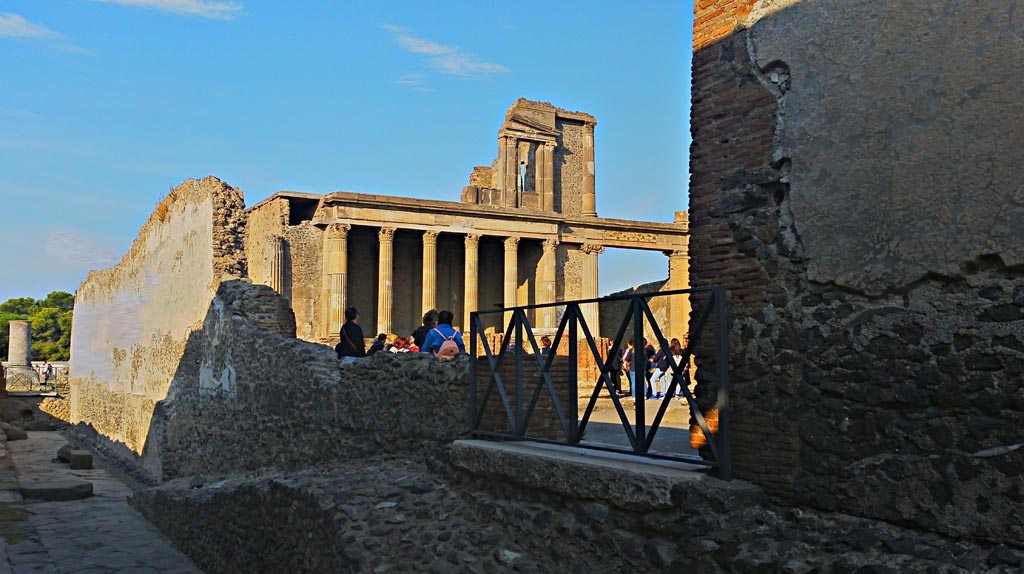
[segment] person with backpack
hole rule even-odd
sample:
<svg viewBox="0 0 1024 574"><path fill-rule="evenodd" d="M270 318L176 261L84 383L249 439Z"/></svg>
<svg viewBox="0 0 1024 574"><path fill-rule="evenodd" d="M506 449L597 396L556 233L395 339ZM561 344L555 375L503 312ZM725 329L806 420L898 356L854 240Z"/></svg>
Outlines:
<svg viewBox="0 0 1024 574"><path fill-rule="evenodd" d="M359 311L354 307L349 307L345 312L345 317L346 321L342 326L339 334L340 340L335 348L338 358L343 361L352 361L366 356L365 349L365 343L362 328L358 325Z"/></svg>
<svg viewBox="0 0 1024 574"><path fill-rule="evenodd" d="M454 314L448 310L441 310L438 315L438 325L428 333L420 351L424 353L431 353L439 359L449 359L466 352L462 336L452 325Z"/></svg>

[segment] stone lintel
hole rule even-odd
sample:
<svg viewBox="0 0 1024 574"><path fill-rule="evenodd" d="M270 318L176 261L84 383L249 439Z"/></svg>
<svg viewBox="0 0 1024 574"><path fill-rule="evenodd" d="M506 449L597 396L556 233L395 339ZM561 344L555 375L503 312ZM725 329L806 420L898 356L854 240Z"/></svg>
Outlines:
<svg viewBox="0 0 1024 574"><path fill-rule="evenodd" d="M740 481L724 482L708 475L701 466L645 458L629 455L538 443L471 440L457 440L450 453L450 460L457 467L470 473L517 483L525 487L545 490L573 498L601 499L612 505L630 509L666 509L678 506L672 492L678 488L692 495L697 492L714 497L734 499L739 495L752 501L759 500L761 491L758 487Z"/></svg>

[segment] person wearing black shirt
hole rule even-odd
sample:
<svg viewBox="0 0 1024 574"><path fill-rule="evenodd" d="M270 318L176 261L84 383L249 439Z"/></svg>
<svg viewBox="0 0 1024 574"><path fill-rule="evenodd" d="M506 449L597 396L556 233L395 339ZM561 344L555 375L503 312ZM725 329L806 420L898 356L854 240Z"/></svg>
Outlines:
<svg viewBox="0 0 1024 574"><path fill-rule="evenodd" d="M434 309L431 309L425 313L422 319L422 325L413 331L412 336L415 346L421 349L423 346L428 333L438 325L438 311Z"/></svg>
<svg viewBox="0 0 1024 574"><path fill-rule="evenodd" d="M365 343L362 328L358 325L359 313L355 307L349 307L345 312L345 317L346 321L342 326L339 334L340 340L335 349L340 360L349 361L366 356L365 347Z"/></svg>
<svg viewBox="0 0 1024 574"><path fill-rule="evenodd" d="M384 333L380 333L371 345L369 349L367 350L366 355L368 357L373 355L377 352L383 350L384 345L387 335Z"/></svg>

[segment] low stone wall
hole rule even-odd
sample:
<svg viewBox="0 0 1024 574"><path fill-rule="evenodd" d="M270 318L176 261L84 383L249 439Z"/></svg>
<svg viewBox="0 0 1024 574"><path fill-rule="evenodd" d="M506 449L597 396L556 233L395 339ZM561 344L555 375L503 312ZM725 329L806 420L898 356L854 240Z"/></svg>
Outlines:
<svg viewBox="0 0 1024 574"><path fill-rule="evenodd" d="M295 468L334 463L362 453L401 450L429 450L460 437L467 429L467 358L442 362L429 355L380 353L366 359L341 364L330 347L294 338L294 325L285 299L266 286L230 281L221 285L201 328L190 335L167 400L156 404L147 470L157 479L262 468Z"/></svg>
<svg viewBox="0 0 1024 574"><path fill-rule="evenodd" d="M497 573L501 572L617 574L622 572L773 573L877 573L890 574L973 573L1008 574L1018 571L1024 555L1005 546L986 546L898 528L885 522L771 505L758 487L739 482L725 483L704 475L659 468L656 463L608 465L591 457L534 456L526 445L467 447L457 443L450 455L458 470L436 457L374 455L350 458L329 469L232 477L222 480L181 479L136 494L132 502L207 573L289 572L299 574L361 572Z"/></svg>

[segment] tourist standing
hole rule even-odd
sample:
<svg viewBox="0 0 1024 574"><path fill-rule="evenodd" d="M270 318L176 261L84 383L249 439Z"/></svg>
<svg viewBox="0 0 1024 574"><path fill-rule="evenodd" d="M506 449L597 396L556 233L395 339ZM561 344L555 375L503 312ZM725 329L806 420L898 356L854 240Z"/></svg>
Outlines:
<svg viewBox="0 0 1024 574"><path fill-rule="evenodd" d="M542 336L540 340L541 346L540 352L542 356L546 357L551 354L551 347L552 343L551 339L547 336Z"/></svg>
<svg viewBox="0 0 1024 574"><path fill-rule="evenodd" d="M623 352L621 358L621 363L628 379L630 383L630 393L633 399L637 401L637 386L633 369L634 347L634 339L629 339L627 343L627 347Z"/></svg>
<svg viewBox="0 0 1024 574"><path fill-rule="evenodd" d="M608 344L607 352L612 358L608 367L612 382L613 390L617 396L624 396L625 394L622 390L621 380L622 360L622 355L617 352L612 356L612 351L614 346L614 341L609 341Z"/></svg>
<svg viewBox="0 0 1024 574"><path fill-rule="evenodd" d="M358 325L359 313L355 307L349 307L345 312L345 317L346 321L342 326L340 330L340 340L335 348L338 358L343 361L352 361L366 356L365 349L365 343L362 328Z"/></svg>
<svg viewBox="0 0 1024 574"><path fill-rule="evenodd" d="M54 370L52 365L47 361L43 369L44 380L44 384L48 386L50 385L50 382L53 377Z"/></svg>

